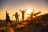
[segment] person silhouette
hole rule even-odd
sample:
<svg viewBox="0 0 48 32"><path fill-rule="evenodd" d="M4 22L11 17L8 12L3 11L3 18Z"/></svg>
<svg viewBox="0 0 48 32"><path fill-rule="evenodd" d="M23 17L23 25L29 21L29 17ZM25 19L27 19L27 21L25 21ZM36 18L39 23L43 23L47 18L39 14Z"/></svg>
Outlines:
<svg viewBox="0 0 48 32"><path fill-rule="evenodd" d="M7 26L8 22L12 23L10 19L9 15L6 10L6 24Z"/></svg>
<svg viewBox="0 0 48 32"><path fill-rule="evenodd" d="M30 19L33 20L33 16L35 16L35 17L42 12L40 11L36 13L34 13L34 8L32 13L31 11L31 14L27 14L30 15Z"/></svg>
<svg viewBox="0 0 48 32"><path fill-rule="evenodd" d="M33 8L33 12L31 12L30 14L26 14L31 16L29 17L27 18L30 18L30 20L32 20L34 15L34 10Z"/></svg>
<svg viewBox="0 0 48 32"><path fill-rule="evenodd" d="M21 11L22 15L22 19L24 22L24 16L25 12L27 9L25 11L23 10L18 9Z"/></svg>
<svg viewBox="0 0 48 32"><path fill-rule="evenodd" d="M17 12L12 16L15 16L16 22L19 21L19 14Z"/></svg>

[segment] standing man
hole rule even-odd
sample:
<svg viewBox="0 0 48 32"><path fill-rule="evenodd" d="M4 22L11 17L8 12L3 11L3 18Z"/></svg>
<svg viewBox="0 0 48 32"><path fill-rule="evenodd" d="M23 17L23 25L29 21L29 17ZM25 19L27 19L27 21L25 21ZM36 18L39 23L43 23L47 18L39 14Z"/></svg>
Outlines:
<svg viewBox="0 0 48 32"><path fill-rule="evenodd" d="M19 16L17 12L12 16L15 16L16 21L19 21Z"/></svg>
<svg viewBox="0 0 48 32"><path fill-rule="evenodd" d="M7 26L8 22L12 23L10 20L9 14L8 14L6 10L6 24Z"/></svg>
<svg viewBox="0 0 48 32"><path fill-rule="evenodd" d="M23 11L19 9L21 11L22 15L23 22L24 20L24 16L25 12L27 9L24 11L23 9Z"/></svg>

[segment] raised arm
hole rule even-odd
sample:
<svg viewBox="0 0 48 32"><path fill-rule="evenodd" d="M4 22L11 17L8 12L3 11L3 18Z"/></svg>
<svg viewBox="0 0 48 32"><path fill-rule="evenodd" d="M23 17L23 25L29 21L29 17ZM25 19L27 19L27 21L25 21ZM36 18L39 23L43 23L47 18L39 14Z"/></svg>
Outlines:
<svg viewBox="0 0 48 32"><path fill-rule="evenodd" d="M26 8L25 12L27 10Z"/></svg>
<svg viewBox="0 0 48 32"><path fill-rule="evenodd" d="M20 9L19 10L22 12Z"/></svg>

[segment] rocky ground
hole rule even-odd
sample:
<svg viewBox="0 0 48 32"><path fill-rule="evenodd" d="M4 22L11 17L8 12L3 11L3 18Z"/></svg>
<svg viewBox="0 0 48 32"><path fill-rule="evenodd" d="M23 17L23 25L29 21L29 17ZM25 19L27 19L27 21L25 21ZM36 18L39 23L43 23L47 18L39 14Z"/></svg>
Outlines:
<svg viewBox="0 0 48 32"><path fill-rule="evenodd" d="M4 20L0 20L0 32L48 32L48 14L44 14L44 15L39 16L35 18L32 19L34 20L28 20L17 23L13 23L12 25L8 24L6 27L5 22Z"/></svg>

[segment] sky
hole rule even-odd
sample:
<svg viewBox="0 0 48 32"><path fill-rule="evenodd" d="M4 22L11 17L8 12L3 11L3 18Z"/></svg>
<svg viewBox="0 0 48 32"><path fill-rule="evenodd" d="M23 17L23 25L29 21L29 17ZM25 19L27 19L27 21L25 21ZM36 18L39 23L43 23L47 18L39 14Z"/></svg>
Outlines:
<svg viewBox="0 0 48 32"><path fill-rule="evenodd" d="M15 17L11 15L14 15L17 11L20 16L19 17L21 20L21 12L18 10L21 9L22 10L29 9L33 10L34 8L35 13L39 11L41 11L41 14L45 14L48 13L48 0L0 0L0 19L5 19L6 18L6 14L5 14L7 10L9 14L11 20L15 20ZM27 15L25 15L25 20L27 17ZM25 12L25 14L26 14L26 13Z"/></svg>

